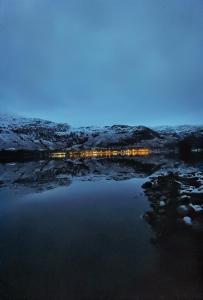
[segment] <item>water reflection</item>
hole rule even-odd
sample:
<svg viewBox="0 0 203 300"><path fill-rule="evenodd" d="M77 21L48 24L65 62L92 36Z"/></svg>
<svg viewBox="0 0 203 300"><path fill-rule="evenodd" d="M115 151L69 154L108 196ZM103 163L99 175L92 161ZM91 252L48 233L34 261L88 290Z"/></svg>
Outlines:
<svg viewBox="0 0 203 300"><path fill-rule="evenodd" d="M120 149L122 150L116 149L95 149L79 150L63 152L64 151L50 153L50 157L53 158L63 158L67 157L72 159L83 158L90 158L97 157L95 158L105 157L109 157L107 158L114 157L122 157L129 156L127 157L142 156L147 156L151 153L150 149L146 148L130 148L126 149Z"/></svg>
<svg viewBox="0 0 203 300"><path fill-rule="evenodd" d="M201 267L202 256L199 250L196 237L187 231L171 231L162 223L147 223L141 216L150 209L149 203L143 192L142 185L146 178L161 168L173 167L180 168L184 163L174 158L156 156L131 158L58 160L0 165L0 267L0 299L23 300L39 300L43 299L58 300L114 299L118 300L129 299L190 299L194 298L202 299L202 284ZM161 232L168 237L159 242L154 243L155 238Z"/></svg>
<svg viewBox="0 0 203 300"><path fill-rule="evenodd" d="M20 190L24 189L27 190L32 189L37 191L52 189L58 186L67 186L71 184L73 179L79 178L83 180L96 180L104 178L107 180L124 180L134 178L142 178L148 176L157 170L160 166L159 162L154 162L149 159L119 158L101 158L103 159L79 160L50 160L38 162L17 163L5 164L0 164L0 187L10 187L11 189Z"/></svg>

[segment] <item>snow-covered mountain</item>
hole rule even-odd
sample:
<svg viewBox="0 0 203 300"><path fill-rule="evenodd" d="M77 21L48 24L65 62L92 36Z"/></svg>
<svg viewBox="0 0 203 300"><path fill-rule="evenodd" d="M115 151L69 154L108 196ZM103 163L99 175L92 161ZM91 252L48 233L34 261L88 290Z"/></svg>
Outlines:
<svg viewBox="0 0 203 300"><path fill-rule="evenodd" d="M99 127L89 127L71 128L67 123L57 123L41 119L29 118L0 114L0 150L46 150L67 149L74 148L78 149L82 148L101 147L105 148L110 147L124 147L131 146L148 147L155 149L172 148L176 146L179 141L191 136L199 139L203 139L203 126L158 127L151 129L144 126L138 126L118 125Z"/></svg>
<svg viewBox="0 0 203 300"><path fill-rule="evenodd" d="M179 126L173 126L175 127L169 126L163 126L152 128L155 130L159 133L161 138L167 140L167 145L169 145L169 147L173 145L177 145L178 143L179 147L181 147L184 152L185 148L189 147L190 148L199 148L203 149L203 125L196 126L192 125L181 125Z"/></svg>
<svg viewBox="0 0 203 300"><path fill-rule="evenodd" d="M31 118L18 117L9 115L0 115L0 149L16 149L37 150L54 149L61 146L60 142L64 141L63 140L63 136L70 134L70 128L68 124L60 124L49 121L39 119Z"/></svg>
<svg viewBox="0 0 203 300"><path fill-rule="evenodd" d="M131 145L134 146L141 142L150 140L159 139L159 134L156 132L144 126L133 126L121 125L107 126L99 128L93 127L84 127L75 129L71 129L69 125L67 124L56 123L44 120L0 115L0 150L7 149L13 150L15 149L34 150L44 150L48 149L50 150L59 149L78 148L101 147L112 147L127 146Z"/></svg>
<svg viewBox="0 0 203 300"><path fill-rule="evenodd" d="M182 137L182 138L192 134L202 134L203 136L203 125L180 125L178 126L158 126L153 128L154 130L158 132L162 135L168 135L173 136L178 138Z"/></svg>

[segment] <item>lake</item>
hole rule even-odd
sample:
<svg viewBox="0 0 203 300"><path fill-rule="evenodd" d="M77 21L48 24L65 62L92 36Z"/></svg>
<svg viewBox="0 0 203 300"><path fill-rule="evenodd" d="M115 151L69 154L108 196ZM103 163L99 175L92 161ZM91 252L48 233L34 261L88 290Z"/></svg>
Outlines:
<svg viewBox="0 0 203 300"><path fill-rule="evenodd" d="M202 257L199 249L197 236L186 230L177 233L162 243L154 243L155 231L142 216L150 209L150 204L142 188L143 183L153 174L161 168L184 165L186 168L188 164L176 159L146 157L130 159L97 159L73 161L69 160L41 161L21 163L0 164L0 299L33 300L100 299L203 299L202 282ZM195 166L202 171L202 164L198 162Z"/></svg>

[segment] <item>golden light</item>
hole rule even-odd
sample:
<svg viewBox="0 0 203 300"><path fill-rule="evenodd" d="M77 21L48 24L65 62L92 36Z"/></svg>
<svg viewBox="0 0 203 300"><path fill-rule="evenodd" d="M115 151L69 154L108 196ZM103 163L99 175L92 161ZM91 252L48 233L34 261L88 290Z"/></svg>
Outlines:
<svg viewBox="0 0 203 300"><path fill-rule="evenodd" d="M65 157L72 158L83 158L102 157L115 157L134 156L146 156L150 154L151 153L150 149L146 148L131 148L127 149L124 149L120 150L116 149L98 149L100 150L93 149L73 151L61 152L54 152L50 154L51 159L52 158L67 158Z"/></svg>

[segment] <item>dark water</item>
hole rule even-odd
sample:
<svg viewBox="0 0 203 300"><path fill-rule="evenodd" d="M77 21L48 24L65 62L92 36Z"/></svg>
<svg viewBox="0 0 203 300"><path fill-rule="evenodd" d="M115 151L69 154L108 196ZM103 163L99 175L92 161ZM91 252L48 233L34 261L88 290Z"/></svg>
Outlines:
<svg viewBox="0 0 203 300"><path fill-rule="evenodd" d="M153 243L154 231L141 216L149 209L149 203L143 192L141 186L147 178L167 162L163 160L158 162L145 158L141 161L117 160L110 161L106 160L82 162L61 161L8 164L0 165L0 270L0 299L29 299L33 300L88 299L203 299L202 284L202 262L196 237L187 232L177 233L160 245Z"/></svg>

